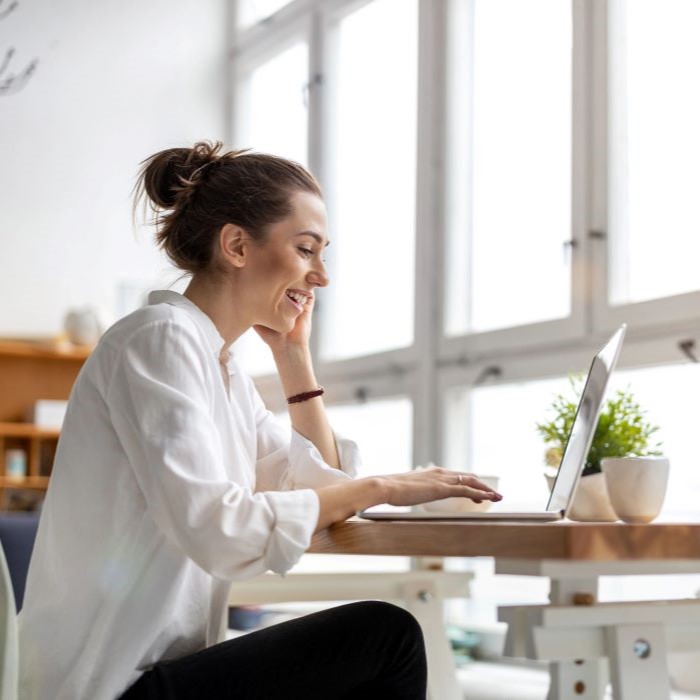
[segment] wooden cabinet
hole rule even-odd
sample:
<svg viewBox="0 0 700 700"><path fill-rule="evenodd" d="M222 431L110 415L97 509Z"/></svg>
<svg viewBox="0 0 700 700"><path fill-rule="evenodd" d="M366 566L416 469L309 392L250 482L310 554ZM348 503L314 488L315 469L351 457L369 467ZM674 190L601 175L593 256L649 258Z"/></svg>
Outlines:
<svg viewBox="0 0 700 700"><path fill-rule="evenodd" d="M67 400L76 378L91 349L55 343L43 340L29 341L0 339L0 510L12 505L10 496L15 495L15 502L31 502L30 498L17 498L17 490L27 490L39 495L47 489L60 431L36 426L26 421L27 414L38 399ZM7 454L11 450L22 450L26 459L26 475L18 478L6 473Z"/></svg>

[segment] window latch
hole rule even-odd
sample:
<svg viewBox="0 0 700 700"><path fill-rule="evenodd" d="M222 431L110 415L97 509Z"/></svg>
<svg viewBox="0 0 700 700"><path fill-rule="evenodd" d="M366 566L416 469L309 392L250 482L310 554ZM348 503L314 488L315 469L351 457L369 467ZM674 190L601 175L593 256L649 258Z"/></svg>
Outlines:
<svg viewBox="0 0 700 700"><path fill-rule="evenodd" d="M700 363L700 359L694 352L696 344L693 339L689 339L678 342L678 346L681 351L691 362L696 363Z"/></svg>

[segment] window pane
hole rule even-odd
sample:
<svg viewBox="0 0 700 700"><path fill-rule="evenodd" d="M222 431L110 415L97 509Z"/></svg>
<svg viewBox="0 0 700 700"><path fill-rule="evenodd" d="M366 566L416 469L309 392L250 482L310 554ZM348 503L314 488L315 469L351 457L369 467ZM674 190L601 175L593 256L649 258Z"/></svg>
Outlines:
<svg viewBox="0 0 700 700"><path fill-rule="evenodd" d="M328 359L355 356L410 345L413 338L414 254L415 230L415 174L417 59L417 0L376 0L343 19L339 27L337 99L334 105L332 178L335 207L329 252L331 286L319 296L327 302L323 320L322 355ZM391 37L391 50L387 50L387 37Z"/></svg>
<svg viewBox="0 0 700 700"><path fill-rule="evenodd" d="M305 91L308 78L308 46L304 43L298 43L257 68L251 73L249 88L249 110L245 118L247 124L245 145L260 151L269 152L307 165L307 132L308 114L305 99Z"/></svg>
<svg viewBox="0 0 700 700"><path fill-rule="evenodd" d="M268 17L281 8L289 4L293 0L239 0L239 12L238 21L239 27L244 28L260 21Z"/></svg>
<svg viewBox="0 0 700 700"><path fill-rule="evenodd" d="M359 476L363 477L407 471L412 468L412 405L410 400L406 398L383 399L360 404L328 407L327 412L331 423L338 432L356 441L360 448L363 462L363 466Z"/></svg>
<svg viewBox="0 0 700 700"><path fill-rule="evenodd" d="M446 467L471 471L477 474L500 476L499 487L508 509L544 509L549 494L544 475L544 458L545 448L534 425L547 417L547 408L556 392L567 392L569 384L566 378L523 382L517 384L483 387L470 390L456 389L447 396L448 431L446 437Z"/></svg>
<svg viewBox="0 0 700 700"><path fill-rule="evenodd" d="M609 218L612 252L610 300L614 305L672 295L700 289L697 261L700 257L700 210L697 193L700 188L700 92L698 88L697 67L700 63L700 4L695 0L617 0L612 4L611 25L610 137L610 189ZM658 260L663 250L663 264Z"/></svg>
<svg viewBox="0 0 700 700"><path fill-rule="evenodd" d="M570 266L563 244L571 238L571 82L572 24L570 3L559 0L474 0L472 56L462 54L463 61L471 61L471 71L463 65L452 66L462 81L455 87L462 95L453 100L452 109L459 111L457 126L471 131L456 157L467 161L453 164L458 180L448 214L449 237L446 262L446 333L452 335L472 331L481 331L568 316L570 309Z"/></svg>
<svg viewBox="0 0 700 700"><path fill-rule="evenodd" d="M304 92L308 71L308 46L304 43L298 43L252 71L245 82L247 97L245 111L240 114L241 125L238 134L239 145L251 147L258 151L269 152L307 164L307 110L304 98ZM255 376L273 373L276 369L269 347L261 340L255 331L251 329L236 342L233 349L242 365L248 373ZM285 114L284 119L279 118L280 113Z"/></svg>

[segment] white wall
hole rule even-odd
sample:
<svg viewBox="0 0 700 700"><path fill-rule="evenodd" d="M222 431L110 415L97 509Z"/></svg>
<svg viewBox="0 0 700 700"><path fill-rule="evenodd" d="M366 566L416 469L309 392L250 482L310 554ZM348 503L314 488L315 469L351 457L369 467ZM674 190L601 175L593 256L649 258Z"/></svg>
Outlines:
<svg viewBox="0 0 700 700"><path fill-rule="evenodd" d="M51 335L60 332L66 309L93 303L118 313L118 285L135 281L157 288L178 277L155 246L151 229L133 232L130 193L140 161L157 150L201 140L226 138L226 0L127 0L118 3L81 0L21 0L18 8L0 23L0 57L10 45L17 50L10 69L17 72L36 56L40 62L35 75L21 92L0 98L0 336Z"/></svg>

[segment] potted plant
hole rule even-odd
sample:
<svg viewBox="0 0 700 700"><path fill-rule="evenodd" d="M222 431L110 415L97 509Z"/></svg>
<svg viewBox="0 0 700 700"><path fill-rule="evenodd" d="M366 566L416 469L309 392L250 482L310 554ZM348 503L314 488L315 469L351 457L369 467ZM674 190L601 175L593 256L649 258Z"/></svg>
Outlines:
<svg viewBox="0 0 700 700"><path fill-rule="evenodd" d="M660 429L646 421L646 412L641 407L628 387L624 390L619 390L604 404L569 515L570 519L590 521L616 521L617 517L609 501L606 485L600 463L605 457L658 456L660 444L653 441L653 436ZM556 394L549 409L550 416L548 421L535 426L547 445L545 461L549 468L545 474L551 489L575 416L582 385L582 377L571 377L570 382L572 396Z"/></svg>

